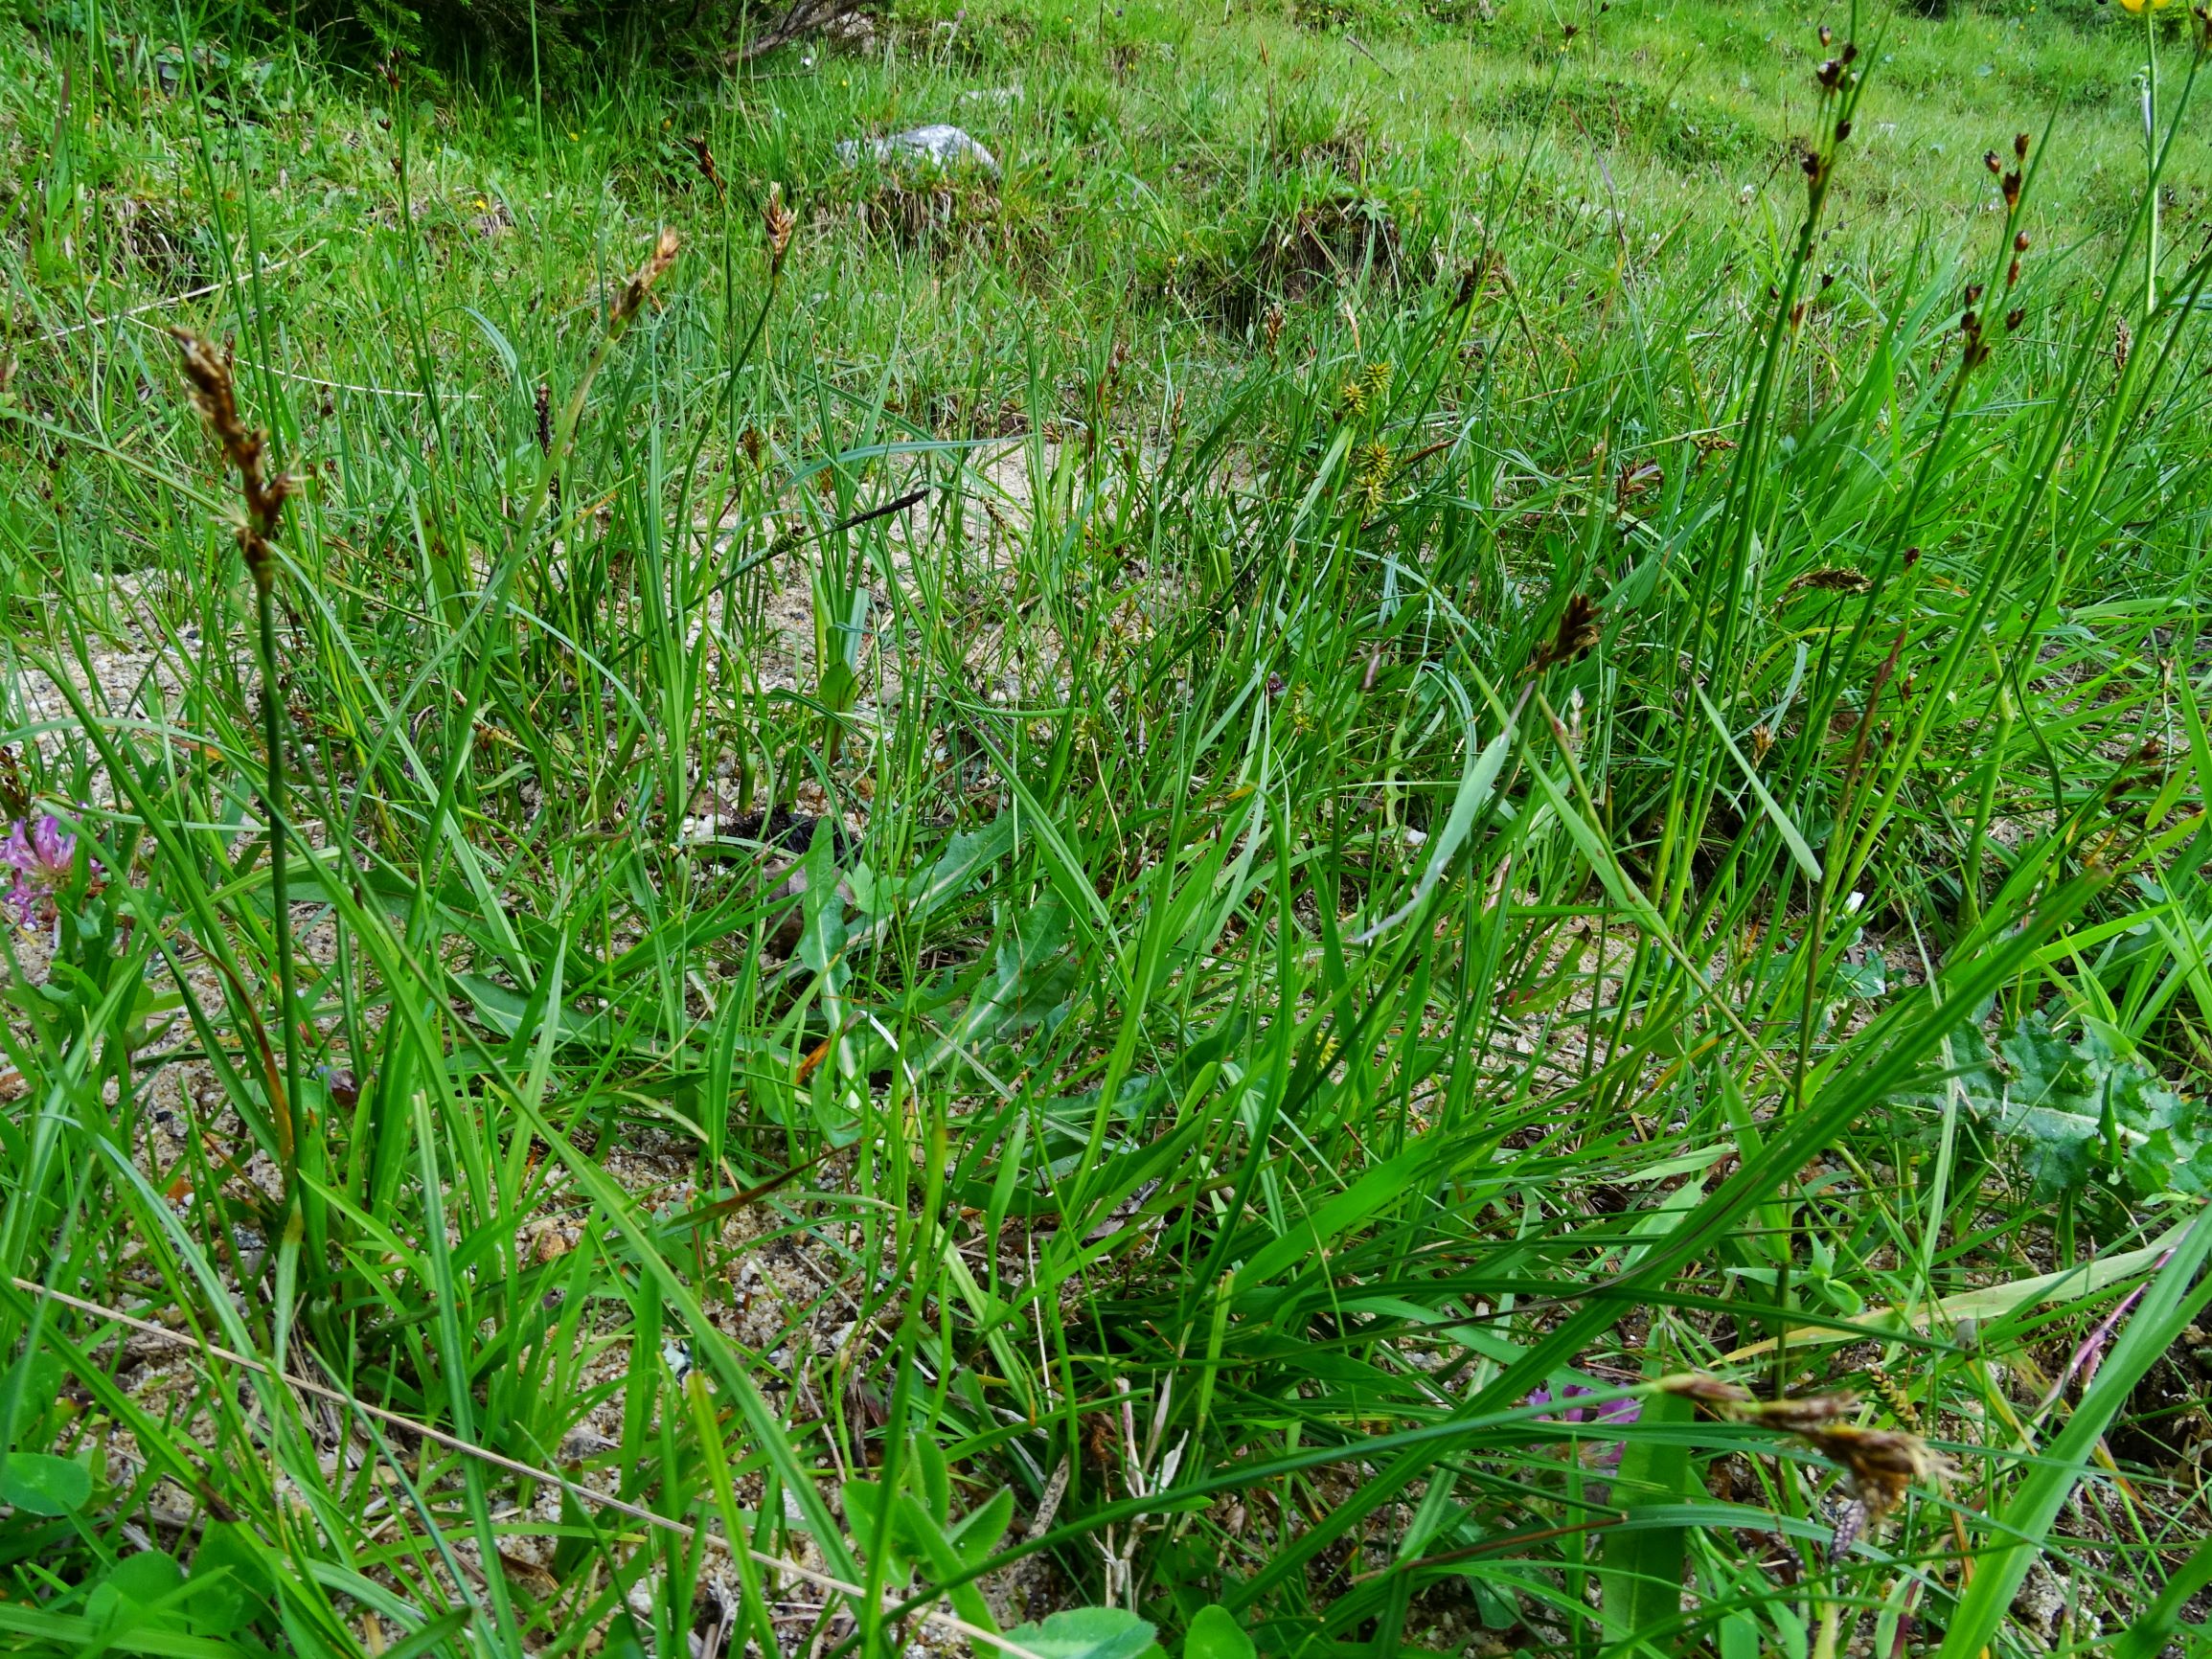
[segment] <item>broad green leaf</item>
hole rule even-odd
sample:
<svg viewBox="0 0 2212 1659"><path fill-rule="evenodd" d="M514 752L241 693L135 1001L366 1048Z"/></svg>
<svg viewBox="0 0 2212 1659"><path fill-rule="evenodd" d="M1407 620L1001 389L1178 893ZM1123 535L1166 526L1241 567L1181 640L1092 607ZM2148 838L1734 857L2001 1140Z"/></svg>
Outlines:
<svg viewBox="0 0 2212 1659"><path fill-rule="evenodd" d="M182 1586L186 1582L183 1568L173 1557L159 1551L143 1551L123 1558L103 1576L103 1583L121 1595L142 1603L156 1602Z"/></svg>
<svg viewBox="0 0 2212 1659"><path fill-rule="evenodd" d="M965 1567L974 1567L988 1560L1006 1532L1012 1518L1015 1501L1011 1489L1002 1488L992 1499L964 1517L946 1534Z"/></svg>
<svg viewBox="0 0 2212 1659"><path fill-rule="evenodd" d="M1043 1659L1140 1659L1154 1644L1154 1625L1133 1614L1118 1608L1087 1607L1056 1612L1038 1624L1022 1625L1006 1633L1008 1641Z"/></svg>
<svg viewBox="0 0 2212 1659"><path fill-rule="evenodd" d="M124 1557L95 1585L85 1603L86 1617L114 1632L143 1627L179 1628L186 1623L180 1594L187 1583L183 1568L174 1557L159 1551L146 1551Z"/></svg>
<svg viewBox="0 0 2212 1659"><path fill-rule="evenodd" d="M455 973L451 981L467 996L478 1018L488 1027L505 1036L535 1036L548 1024L561 1042L606 1046L614 1043L615 1022L605 1014L584 1013L563 1008L547 1016L541 1014L538 1031L523 1032L522 1028L531 1011L531 999L475 974Z"/></svg>
<svg viewBox="0 0 2212 1659"><path fill-rule="evenodd" d="M896 1494L895 1530L902 1547L924 1564L930 1578L949 1586L946 1593L956 1613L966 1621L986 1630L996 1631L996 1621L976 1584L964 1574L970 1563L950 1535L944 1521L929 1512L912 1490ZM988 1558L988 1549L981 1551L976 1559Z"/></svg>
<svg viewBox="0 0 2212 1659"><path fill-rule="evenodd" d="M852 1524L855 1545L864 1555L881 1549L885 1563L885 1582L902 1586L911 1577L914 1553L910 1528L900 1525L901 1518L897 1504L890 1505L886 1513L885 1490L879 1482L855 1479L846 1482L841 1489L844 1509Z"/></svg>
<svg viewBox="0 0 2212 1659"><path fill-rule="evenodd" d="M1201 1608L1191 1620L1183 1646L1183 1659L1256 1659L1256 1645L1236 1617L1217 1602Z"/></svg>
<svg viewBox="0 0 2212 1659"><path fill-rule="evenodd" d="M2016 1021L1992 1050L1971 1024L1959 1029L1950 1043L1963 1061L1943 1083L1955 1085L1969 1109L2016 1151L2039 1199L2101 1184L2118 1186L2138 1199L2212 1192L2212 1121L2200 1104L2166 1087L2149 1069L2118 1053L2094 1030L2072 1043L2060 1036L2038 1010ZM1927 1099L1940 1083L1926 1077L1901 1099Z"/></svg>
<svg viewBox="0 0 2212 1659"><path fill-rule="evenodd" d="M201 1579L225 1572L234 1587L244 1595L275 1595L278 1584L256 1537L238 1522L208 1522L208 1530L199 1536L199 1549L193 1551L193 1579Z"/></svg>
<svg viewBox="0 0 2212 1659"><path fill-rule="evenodd" d="M1678 1624L1687 1527L1663 1525L1645 1529L1615 1530L1604 1538L1600 1575L1603 1625L1609 1641L1622 1641ZM1691 1446L1672 1438L1639 1437L1627 1440L1609 1502L1634 1512L1645 1506L1677 1504L1689 1494ZM1687 1424L1695 1419L1694 1405L1683 1397L1660 1394L1644 1402L1639 1422L1652 1427Z"/></svg>
<svg viewBox="0 0 2212 1659"><path fill-rule="evenodd" d="M73 1461L49 1454L18 1451L9 1454L0 1467L0 1499L37 1515L56 1516L66 1514L84 1505L92 1491L90 1472Z"/></svg>

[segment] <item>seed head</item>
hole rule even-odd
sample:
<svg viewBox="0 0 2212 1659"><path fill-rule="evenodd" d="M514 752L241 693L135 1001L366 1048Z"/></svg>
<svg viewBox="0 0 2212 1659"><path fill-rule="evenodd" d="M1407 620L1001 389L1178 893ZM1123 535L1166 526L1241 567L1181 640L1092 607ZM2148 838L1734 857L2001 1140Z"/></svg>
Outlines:
<svg viewBox="0 0 2212 1659"><path fill-rule="evenodd" d="M1809 197L1817 200L1828 173L1831 160L1809 148L1802 155L1801 166L1808 179Z"/></svg>
<svg viewBox="0 0 2212 1659"><path fill-rule="evenodd" d="M1857 570L1841 566L1823 566L1801 575L1789 584L1790 591L1806 588L1826 592L1856 594L1868 591L1872 585L1870 580Z"/></svg>
<svg viewBox="0 0 2212 1659"><path fill-rule="evenodd" d="M719 198L725 194L725 189L705 135L695 135L687 141L693 151L698 171Z"/></svg>
<svg viewBox="0 0 2212 1659"><path fill-rule="evenodd" d="M653 248L616 299L609 319L610 328L619 330L637 315L649 302L653 288L673 264L681 242L674 230L664 228L659 234Z"/></svg>
<svg viewBox="0 0 2212 1659"><path fill-rule="evenodd" d="M1665 482L1664 468L1655 461L1646 459L1625 467L1616 484L1616 503L1623 509L1663 486Z"/></svg>
<svg viewBox="0 0 2212 1659"><path fill-rule="evenodd" d="M240 479L244 511L237 533L242 556L257 585L264 586L273 580L273 551L268 541L280 523L284 502L297 487L286 474L268 480L264 468L265 432L247 428L238 407L229 357L201 337L180 328L170 330L179 347L191 399Z"/></svg>
<svg viewBox="0 0 2212 1659"><path fill-rule="evenodd" d="M1661 1377L1656 1385L1661 1391L1718 1407L1732 1407L1752 1401L1754 1397L1743 1387L1705 1373L1683 1373Z"/></svg>
<svg viewBox="0 0 2212 1659"><path fill-rule="evenodd" d="M1389 445L1380 439L1375 439L1359 450L1358 472L1358 486L1369 511L1373 511L1381 505L1393 468L1393 457Z"/></svg>
<svg viewBox="0 0 2212 1659"><path fill-rule="evenodd" d="M1662 1378L1660 1389L1700 1400L1726 1417L1786 1431L1843 1466L1846 1489L1862 1512L1838 1529L1837 1549L1847 1548L1861 1523L1878 1523L1901 1503L1910 1482L1942 1484L1954 1476L1954 1466L1915 1434L1904 1431L1862 1428L1838 1420L1857 1404L1848 1392L1760 1402L1741 1388L1700 1373Z"/></svg>
<svg viewBox="0 0 2212 1659"><path fill-rule="evenodd" d="M1828 1546L1828 1556L1831 1562L1840 1559L1862 1534L1867 1517L1867 1508L1856 1499L1844 1505L1838 1512L1833 1534Z"/></svg>
<svg viewBox="0 0 2212 1659"><path fill-rule="evenodd" d="M781 183L770 183L763 215L765 239L770 255L771 272L779 270L789 245L796 223L795 215L785 206Z"/></svg>
<svg viewBox="0 0 2212 1659"><path fill-rule="evenodd" d="M1901 1503L1910 1484L1916 1481L1942 1486L1956 1475L1955 1466L1915 1435L1904 1431L1875 1429L1837 1424L1792 1430L1820 1453L1844 1466L1846 1488L1864 1510L1868 1523L1879 1523Z"/></svg>
<svg viewBox="0 0 2212 1659"><path fill-rule="evenodd" d="M1923 1423L1917 1408L1892 1376L1882 1366L1876 1364L1868 1368L1869 1380L1876 1395L1890 1413L1905 1429L1917 1433L1922 1431Z"/></svg>
<svg viewBox="0 0 2212 1659"><path fill-rule="evenodd" d="M1857 1397L1847 1392L1783 1398L1760 1403L1751 1410L1761 1422L1795 1433L1805 1433L1818 1426L1835 1422L1855 1410L1858 1404Z"/></svg>
<svg viewBox="0 0 2212 1659"><path fill-rule="evenodd" d="M1600 640L1600 607L1588 596L1577 593L1568 599L1552 638L1533 658L1529 671L1536 674L1555 666L1575 661L1594 648Z"/></svg>

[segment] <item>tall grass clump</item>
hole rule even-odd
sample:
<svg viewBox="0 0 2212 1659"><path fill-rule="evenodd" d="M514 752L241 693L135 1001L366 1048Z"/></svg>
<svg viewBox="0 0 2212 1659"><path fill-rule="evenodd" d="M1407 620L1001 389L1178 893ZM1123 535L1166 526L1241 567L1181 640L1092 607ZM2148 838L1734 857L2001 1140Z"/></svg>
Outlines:
<svg viewBox="0 0 2212 1659"><path fill-rule="evenodd" d="M2201 1416L2212 1127L2191 1091L2211 1049L2201 575L2207 248L2171 216L2211 23L2159 24L2124 225L2050 235L2037 204L2068 163L2065 129L1995 132L1962 223L1878 219L1851 181L1881 115L1888 11L1809 34L1767 231L1676 240L1594 155L1571 187L1550 106L1425 208L1414 184L1359 195L1414 256L1230 271L1238 306L1192 305L1132 138L982 87L1007 125L998 181L828 167L828 105L741 81L725 104L473 109L513 145L497 178L399 63L350 116L304 57L271 64L247 111L232 59L190 37L169 57L57 36L36 208L7 250L13 324L4 423L10 999L0 1120L0 1641L20 1651L884 1654L913 1646L1112 1659L1369 1652L2149 1654L2189 1639L2212 1564L2185 1445ZM966 15L834 66L887 128L963 92L965 52L1061 75L1140 76L1140 14L970 45ZM205 271L161 289L81 169L128 172L117 132L191 169ZM1219 107L1222 176L1279 165L1274 86L1240 104L1241 27L1161 23ZM1608 22L1537 42L1575 109ZM911 196L960 235L905 236Z"/></svg>

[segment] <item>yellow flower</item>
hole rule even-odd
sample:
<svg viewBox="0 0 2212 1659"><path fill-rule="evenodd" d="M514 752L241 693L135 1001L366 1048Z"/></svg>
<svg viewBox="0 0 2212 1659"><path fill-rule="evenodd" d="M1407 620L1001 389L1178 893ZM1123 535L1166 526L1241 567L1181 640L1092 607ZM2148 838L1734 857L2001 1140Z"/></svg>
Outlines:
<svg viewBox="0 0 2212 1659"><path fill-rule="evenodd" d="M2142 13L2146 9L2146 4L2152 11L2162 10L2171 0L2119 0L2125 10L2132 13Z"/></svg>

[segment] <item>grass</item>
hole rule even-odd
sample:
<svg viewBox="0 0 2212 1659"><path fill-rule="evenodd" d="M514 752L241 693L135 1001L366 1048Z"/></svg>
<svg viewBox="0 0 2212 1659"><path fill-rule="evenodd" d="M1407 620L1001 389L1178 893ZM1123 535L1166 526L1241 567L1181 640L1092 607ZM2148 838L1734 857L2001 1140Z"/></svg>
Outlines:
<svg viewBox="0 0 2212 1659"><path fill-rule="evenodd" d="M2202 1642L2204 1399L2212 911L2206 887L2204 185L2197 20L2088 9L1738 11L1665 0L1585 12L909 6L869 36L722 80L625 64L595 89L359 72L231 17L82 11L6 46L8 367L0 595L20 889L0 1131L0 1641L26 1651L354 1653L1013 1650L1050 1655L1504 1653L2149 1653ZM997 181L837 164L840 139L958 119L998 154ZM2133 77L2156 43L2154 156Z"/></svg>

